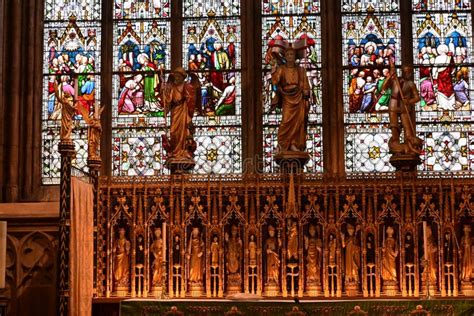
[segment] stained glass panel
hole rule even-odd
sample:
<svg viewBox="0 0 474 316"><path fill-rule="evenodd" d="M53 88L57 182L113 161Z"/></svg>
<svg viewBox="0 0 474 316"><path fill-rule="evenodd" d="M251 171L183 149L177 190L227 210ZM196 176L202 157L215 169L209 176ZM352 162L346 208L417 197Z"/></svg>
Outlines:
<svg viewBox="0 0 474 316"><path fill-rule="evenodd" d="M183 7L183 15L185 18L210 17L235 17L240 15L240 0L225 0L227 1L219 0L184 0Z"/></svg>
<svg viewBox="0 0 474 316"><path fill-rule="evenodd" d="M415 77L420 92L421 100L417 107L416 119L418 136L423 139L422 164L418 169L422 172L458 172L474 170L474 160L472 127L471 123L474 119L473 97L472 88L474 83L472 63L472 18L469 1L413 1L413 7L416 12L413 16L413 34L414 40L413 49L415 68Z"/></svg>
<svg viewBox="0 0 474 316"><path fill-rule="evenodd" d="M266 0L262 0L262 13L265 15L274 15L297 14L316 14L320 12L320 0L303 0L305 1L297 0L288 0L282 1Z"/></svg>
<svg viewBox="0 0 474 316"><path fill-rule="evenodd" d="M78 20L96 20L100 19L101 15L101 0L84 0L80 1L76 0L46 0L44 4L45 15L44 18L45 21L55 21L66 20L74 16Z"/></svg>
<svg viewBox="0 0 474 316"><path fill-rule="evenodd" d="M310 82L311 90L306 151L310 154L311 159L305 167L305 172L322 172L322 135L321 131L322 117L321 91L322 87L321 72L321 29L319 11L319 1L285 1L281 2L263 0L262 5L263 14L262 21L262 98L264 111L263 122L263 155L265 172L273 172L277 170L277 165L273 160L277 147L277 135L281 117L280 109L272 107L272 100L275 95L275 88L271 82L271 59L277 59L279 63L284 63L284 51L290 44L298 49L298 63L307 70L307 75Z"/></svg>
<svg viewBox="0 0 474 316"><path fill-rule="evenodd" d="M446 1L434 0L436 1L430 0L414 0L412 4L414 11L424 11L431 10L435 11L444 10L469 10L471 7L471 0L454 0Z"/></svg>
<svg viewBox="0 0 474 316"><path fill-rule="evenodd" d="M342 0L342 9L343 13L352 13L375 12L399 12L399 0L386 0L382 1L378 0Z"/></svg>
<svg viewBox="0 0 474 316"><path fill-rule="evenodd" d="M185 1L183 8L184 12L183 31L183 66L200 80L203 115L194 115L193 122L196 127L194 136L197 144L194 158L196 162L195 173L240 173L242 168L241 143L241 42L240 1Z"/></svg>
<svg viewBox="0 0 474 316"><path fill-rule="evenodd" d="M162 18L166 18L170 16L170 0L114 0L114 19L139 19Z"/></svg>
<svg viewBox="0 0 474 316"><path fill-rule="evenodd" d="M170 15L171 9L169 0L139 1L126 1L116 0L114 9L113 40L113 83L112 96L113 100L112 115L112 175L117 176L155 176L169 172L164 165L166 158L166 153L162 141L166 131L167 122L163 110L163 105L160 94L161 88L171 64Z"/></svg>
<svg viewBox="0 0 474 316"><path fill-rule="evenodd" d="M42 144L42 178L44 184L59 184L60 158L56 152L59 141L59 133L61 114L61 106L56 97L55 93L56 85L60 94L65 93L73 95L76 100L76 106L81 107L89 111L93 111L100 96L100 46L101 34L100 23L94 20L100 18L100 1L46 1L45 8L43 70L42 135L43 139ZM74 117L76 125L72 136L76 145L76 151L77 155L73 162L75 166L82 169L86 168L87 154L87 128L78 111Z"/></svg>
<svg viewBox="0 0 474 316"><path fill-rule="evenodd" d="M349 2L343 1L343 11L348 12L342 16L343 48L343 57L344 116L346 140L346 172L383 172L393 170L389 163L388 146L389 133L388 124L388 104L391 95L389 91L383 91L382 87L390 71L390 64L400 65L400 20L397 1L367 1Z"/></svg>

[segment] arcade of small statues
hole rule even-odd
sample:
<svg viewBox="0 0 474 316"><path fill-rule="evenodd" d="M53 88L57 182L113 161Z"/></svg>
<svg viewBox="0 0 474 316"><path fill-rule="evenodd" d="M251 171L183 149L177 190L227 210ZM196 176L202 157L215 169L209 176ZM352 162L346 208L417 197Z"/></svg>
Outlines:
<svg viewBox="0 0 474 316"><path fill-rule="evenodd" d="M241 179L175 176L154 182L137 182L131 186L124 183L101 183L98 228L97 280L97 295L101 297L134 297L169 298L202 297L214 298L235 297L297 297L326 298L359 296L368 297L441 297L474 296L472 219L474 204L471 199L472 187L456 186L448 182L437 186L423 181L412 186L388 179L376 183L371 181L326 185L302 174L269 177L250 175Z"/></svg>
<svg viewBox="0 0 474 316"><path fill-rule="evenodd" d="M451 179L416 179L416 167L419 162L421 140L416 137L415 127L411 118L419 96L413 81L413 68L403 67L400 79L392 65L392 74L386 85L392 92L389 108L392 136L390 140L391 162L397 169L396 175L381 177L326 180L323 176L301 172L309 157L305 150L305 121L308 109L309 86L305 71L296 64L296 50L289 46L285 52L286 64L272 62L272 81L277 88L274 103L283 113L275 159L280 166L280 174L245 173L238 175L195 175L189 171L194 167L193 153L196 147L193 138L192 119L197 107L199 86L186 79L189 75L181 68L176 69L162 91L165 108L170 115L170 154L167 165L172 174L158 177L140 178L102 178L97 175L97 167L90 172L95 178L95 295L99 297L180 298L195 297L220 298L297 297L301 298L380 297L443 297L474 296L473 181L467 178L458 183ZM64 157L70 157L71 118L74 110L73 97L57 95L63 106L60 150ZM89 166L99 166L100 109L89 118Z"/></svg>

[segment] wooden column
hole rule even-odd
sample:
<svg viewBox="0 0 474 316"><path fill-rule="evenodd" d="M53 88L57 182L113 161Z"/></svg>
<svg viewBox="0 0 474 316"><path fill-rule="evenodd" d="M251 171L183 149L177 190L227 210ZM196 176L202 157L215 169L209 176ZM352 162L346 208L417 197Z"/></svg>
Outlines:
<svg viewBox="0 0 474 316"><path fill-rule="evenodd" d="M344 129L343 80L342 81L343 73L341 57L342 52L341 13L341 6L340 1L328 0L323 0L321 3L321 29L322 65L322 70L321 77L323 82L322 91L322 97L323 111L322 115L323 123L323 169L326 177L330 178L343 176L345 172Z"/></svg>
<svg viewBox="0 0 474 316"><path fill-rule="evenodd" d="M5 43L8 43L8 48L5 52L5 65L4 72L8 74L9 80L5 81L5 89L7 92L5 96L4 104L8 104L8 111L4 111L4 129L5 141L4 146L5 150L4 171L4 184L3 188L4 200L7 202L14 202L18 199L19 181L19 163L20 159L19 150L19 146L21 141L20 134L20 119L22 102L21 98L22 92L21 79L23 75L21 66L23 58L22 57L21 42L23 28L22 1L6 0L5 10L6 24L10 26L5 35Z"/></svg>
<svg viewBox="0 0 474 316"><path fill-rule="evenodd" d="M71 203L70 199L71 189L71 178L72 160L75 156L74 143L72 142L61 142L59 145L59 151L61 155L61 167L60 190L59 238L58 252L58 276L57 280L58 284L58 292L59 298L57 301L57 315L68 315L69 301L69 295L70 287L69 278L70 240Z"/></svg>
<svg viewBox="0 0 474 316"><path fill-rule="evenodd" d="M101 60L101 69L99 70L101 75L101 89L100 102L102 106L105 106L104 110L101 116L101 123L103 127L103 132L101 136L101 141L100 156L103 163L100 165L100 173L103 175L110 176L112 171L112 116L114 103L113 102L112 88L113 82L113 47L114 43L113 38L113 1L102 1L102 7Z"/></svg>

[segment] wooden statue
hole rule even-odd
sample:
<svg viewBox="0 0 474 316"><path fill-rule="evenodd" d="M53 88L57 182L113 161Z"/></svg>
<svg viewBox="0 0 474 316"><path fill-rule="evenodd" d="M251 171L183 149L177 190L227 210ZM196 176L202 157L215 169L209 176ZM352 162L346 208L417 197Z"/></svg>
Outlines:
<svg viewBox="0 0 474 316"><path fill-rule="evenodd" d="M93 115L89 115L88 111L82 107L78 107L78 109L84 119L88 125L88 158L91 160L100 160L100 142L102 130L101 122L100 117L105 107L103 106L94 111Z"/></svg>
<svg viewBox="0 0 474 316"><path fill-rule="evenodd" d="M150 250L153 255L154 259L153 264L153 271L152 286L161 286L163 279L163 242L161 234L162 234L161 228L156 227L154 231L155 239L152 244Z"/></svg>
<svg viewBox="0 0 474 316"><path fill-rule="evenodd" d="M192 231L190 239L188 248L187 255L189 262L189 278L190 283L202 284L203 274L203 265L202 267L204 248L204 244L200 236L200 232L198 227L194 227Z"/></svg>
<svg viewBox="0 0 474 316"><path fill-rule="evenodd" d="M226 265L226 269L228 281L228 285L227 290L231 293L240 292L241 282L241 268L240 270L242 247L242 241L239 236L239 230L236 225L232 225L231 230L231 235L229 239L229 236L227 242Z"/></svg>
<svg viewBox="0 0 474 316"><path fill-rule="evenodd" d="M195 165L193 158L196 147L196 143L193 138L194 129L192 121L193 116L196 111L200 112L201 101L200 98L200 87L199 80L193 75L191 75L191 83L186 82L187 74L183 67L177 67L170 78L172 82L163 84L162 94L165 113L171 112L170 141L166 149L169 153L169 159L170 163L174 162L188 164L190 168Z"/></svg>
<svg viewBox="0 0 474 316"><path fill-rule="evenodd" d="M413 79L413 67L409 66L402 67L402 77L398 79L394 64L391 64L391 76L384 83L382 90L391 89L392 93L389 103L389 116L392 135L389 141L389 148L391 153L395 155L410 155L419 158L421 152L422 140L416 136L415 124L413 120L415 108L415 104L420 101L420 97ZM402 130L404 135L404 142L400 141Z"/></svg>
<svg viewBox="0 0 474 316"><path fill-rule="evenodd" d="M277 66L276 60L272 60L272 84L277 86L277 93L275 99L271 101L281 107L282 115L282 120L278 132L278 153L283 154L288 151L299 152L306 150L306 123L309 109L310 85L304 68L296 64L296 53L295 49L290 47L285 52L286 64Z"/></svg>
<svg viewBox="0 0 474 316"><path fill-rule="evenodd" d="M71 135L74 127L73 117L74 117L76 110L75 102L73 95L70 94L64 91L60 91L58 86L56 82L54 86L55 91L55 95L57 100L61 106L61 122L60 137L60 141L64 143L72 143Z"/></svg>
<svg viewBox="0 0 474 316"><path fill-rule="evenodd" d="M275 236L275 229L272 225L268 225L268 237L266 241L266 259L267 273L266 280L267 284L277 285L279 284L280 266L279 249L281 245L281 239Z"/></svg>
<svg viewBox="0 0 474 316"><path fill-rule="evenodd" d="M130 241L127 240L125 234L125 228L121 227L119 230L119 237L115 240L113 249L114 265L114 281L117 291L121 291L128 290L129 283L130 279L130 260L129 258L131 246Z"/></svg>
<svg viewBox="0 0 474 316"><path fill-rule="evenodd" d="M470 235L471 229L470 225L464 225L463 230L463 235L460 242L460 277L461 281L466 282L471 281L471 277L473 269L472 239Z"/></svg>
<svg viewBox="0 0 474 316"><path fill-rule="evenodd" d="M307 283L319 283L320 281L322 243L321 239L316 236L316 228L314 225L310 225L308 230L309 236L305 236L305 248L307 252L306 259L306 277Z"/></svg>
<svg viewBox="0 0 474 316"><path fill-rule="evenodd" d="M394 230L390 225L386 230L387 235L384 242L382 250L382 278L384 282L397 282L397 276L396 259L398 255L396 240L393 238Z"/></svg>
<svg viewBox="0 0 474 316"><path fill-rule="evenodd" d="M343 233L341 234L342 240L342 248L345 248L345 282L354 282L359 283L360 252L360 247L357 242L356 231L352 225L348 223L347 228L347 238Z"/></svg>
<svg viewBox="0 0 474 316"><path fill-rule="evenodd" d="M253 268L257 266L257 245L255 241L255 235L251 234L250 239L248 246L249 258L249 265L252 269Z"/></svg>
<svg viewBox="0 0 474 316"><path fill-rule="evenodd" d="M211 267L214 268L218 268L219 266L219 255L220 247L217 235L214 235L213 240L211 244Z"/></svg>
<svg viewBox="0 0 474 316"><path fill-rule="evenodd" d="M298 231L297 222L293 220L289 219L291 220L288 220L288 230L287 234L288 236L287 257L289 261L292 260L298 260Z"/></svg>

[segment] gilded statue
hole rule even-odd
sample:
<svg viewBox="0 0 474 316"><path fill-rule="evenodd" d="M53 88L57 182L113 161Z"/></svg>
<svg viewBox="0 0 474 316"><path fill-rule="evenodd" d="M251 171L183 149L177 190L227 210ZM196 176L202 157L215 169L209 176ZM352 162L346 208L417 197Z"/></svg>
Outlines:
<svg viewBox="0 0 474 316"><path fill-rule="evenodd" d="M278 152L283 153L287 151L300 152L306 150L306 125L309 108L310 87L306 72L304 68L296 64L296 52L294 48L290 47L285 52L286 63L278 66L275 58L272 62L272 84L277 87L276 95L271 104L281 107L282 117L278 132Z"/></svg>
<svg viewBox="0 0 474 316"><path fill-rule="evenodd" d="M357 242L356 234L357 232L351 224L347 224L347 238L344 233L341 233L342 243L342 248L345 248L345 278L346 282L359 282L360 253L361 249Z"/></svg>
<svg viewBox="0 0 474 316"><path fill-rule="evenodd" d="M308 230L309 236L305 236L305 250L307 251L306 260L306 277L308 283L316 282L320 282L321 261L322 247L322 243L321 239L316 236L316 228L314 225L310 225Z"/></svg>
<svg viewBox="0 0 474 316"><path fill-rule="evenodd" d="M189 261L189 281L192 283L201 283L203 275L203 265L204 243L201 238L199 228L195 226L192 230L187 253L187 257Z"/></svg>
<svg viewBox="0 0 474 316"><path fill-rule="evenodd" d="M382 277L383 281L392 281L397 282L397 276L396 259L399 253L398 252L396 240L393 238L394 230L390 225L386 230L386 235L384 243L382 249Z"/></svg>
<svg viewBox="0 0 474 316"><path fill-rule="evenodd" d="M280 238L275 236L275 229L272 225L268 225L268 236L265 247L266 249L266 258L267 276L266 280L267 284L279 284L280 265L279 250L281 246L281 242Z"/></svg>
<svg viewBox="0 0 474 316"><path fill-rule="evenodd" d="M101 122L100 117L105 107L103 106L96 109L92 115L88 114L88 110L83 107L79 107L77 108L88 125L88 155L89 159L94 160L98 160L100 156L99 154L100 146L100 141L102 130Z"/></svg>
<svg viewBox="0 0 474 316"><path fill-rule="evenodd" d="M60 141L66 143L72 143L71 136L74 127L74 123L73 119L76 112L76 107L73 95L69 94L70 93L64 91L60 91L60 90L56 82L54 86L55 91L55 95L56 99L61 106L61 122L60 137Z"/></svg>
<svg viewBox="0 0 474 316"><path fill-rule="evenodd" d="M193 116L196 110L200 109L201 104L200 95L200 87L199 80L194 75L190 75L191 79L191 83L186 82L187 74L183 67L177 67L170 78L172 82L168 83L162 85L162 93L165 113L171 113L170 140L167 150L170 155L170 160L193 162L193 157L196 147L196 143L193 138L194 129L192 121Z"/></svg>
<svg viewBox="0 0 474 316"><path fill-rule="evenodd" d="M257 246L255 240L255 235L251 234L250 239L248 246L249 260L249 265L252 269L253 268L257 266Z"/></svg>
<svg viewBox="0 0 474 316"><path fill-rule="evenodd" d="M155 238L151 246L150 250L153 255L154 259L153 264L153 272L152 285L157 286L162 284L163 276L163 244L162 233L161 228L157 227L154 231Z"/></svg>
<svg viewBox="0 0 474 316"><path fill-rule="evenodd" d="M242 250L242 241L239 236L239 230L236 225L232 225L231 230L231 235L227 242L226 266L228 274L236 274L240 273L241 254Z"/></svg>
<svg viewBox="0 0 474 316"><path fill-rule="evenodd" d="M291 220L288 220L288 227L287 238L288 242L287 251L287 256L288 260L298 260L298 231L297 222L293 220L289 219Z"/></svg>
<svg viewBox="0 0 474 316"><path fill-rule="evenodd" d="M336 235L331 234L329 235L328 250L329 256L328 265L331 266L335 266L337 265L336 258L336 252L337 242L335 236Z"/></svg>
<svg viewBox="0 0 474 316"><path fill-rule="evenodd" d="M464 225L463 230L463 235L460 242L460 259L461 257L460 264L460 275L461 281L467 282L471 281L471 277L473 268L472 243L472 237L470 236L471 228L469 225Z"/></svg>
<svg viewBox="0 0 474 316"><path fill-rule="evenodd" d="M127 240L125 234L125 228L121 227L119 230L119 237L115 240L113 249L114 265L114 276L115 286L118 288L128 287L130 279L130 252L131 246L130 241Z"/></svg>
<svg viewBox="0 0 474 316"><path fill-rule="evenodd" d="M211 266L212 268L216 268L219 267L219 257L220 247L217 235L214 235L213 240L211 244Z"/></svg>
<svg viewBox="0 0 474 316"><path fill-rule="evenodd" d="M426 282L427 280L426 278L428 275L431 286L435 285L437 281L438 256L437 245L430 226L428 225L426 229L427 243L424 248L428 251L423 255L422 264L424 268L422 275L422 280Z"/></svg>
<svg viewBox="0 0 474 316"><path fill-rule="evenodd" d="M413 67L409 66L402 67L402 77L398 79L394 65L392 62L390 75L389 79L384 82L383 90L391 89L392 93L389 103L389 118L392 135L389 141L389 149L392 154L407 154L419 156L421 152L422 140L416 136L415 122L413 121L415 108L416 103L420 101L420 97L413 79ZM399 142L403 130L404 142Z"/></svg>

